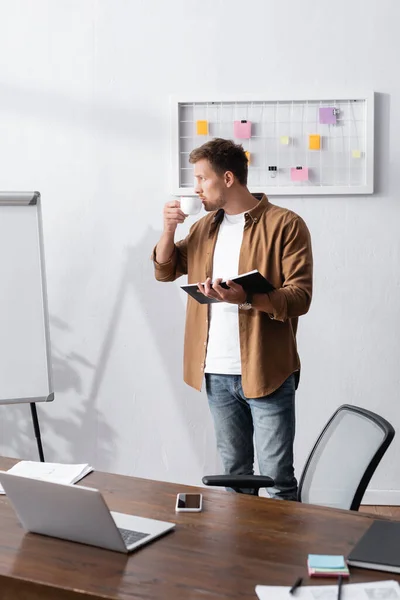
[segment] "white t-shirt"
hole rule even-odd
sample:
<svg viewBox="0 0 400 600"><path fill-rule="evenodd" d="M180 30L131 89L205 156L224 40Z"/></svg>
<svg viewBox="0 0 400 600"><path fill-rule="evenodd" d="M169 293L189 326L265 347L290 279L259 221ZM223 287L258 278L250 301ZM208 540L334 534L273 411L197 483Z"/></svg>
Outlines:
<svg viewBox="0 0 400 600"><path fill-rule="evenodd" d="M241 364L238 317L238 305L221 302L210 305L210 325L206 358L205 373L241 375ZM244 216L245 212L237 215L225 215L220 227L214 253L213 266L213 281L217 278L229 279L238 275L239 259L245 221Z"/></svg>

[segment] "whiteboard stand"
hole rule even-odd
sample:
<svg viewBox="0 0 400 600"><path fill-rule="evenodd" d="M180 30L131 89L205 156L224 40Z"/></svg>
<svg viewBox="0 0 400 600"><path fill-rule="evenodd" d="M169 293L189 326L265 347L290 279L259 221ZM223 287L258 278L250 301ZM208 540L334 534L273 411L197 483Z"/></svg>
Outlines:
<svg viewBox="0 0 400 600"><path fill-rule="evenodd" d="M37 412L36 405L33 401L33 403L30 403L32 419L33 423L34 431L37 443L38 450L39 456L41 462L45 462L42 444L41 438L40 427Z"/></svg>
<svg viewBox="0 0 400 600"><path fill-rule="evenodd" d="M40 461L45 462L36 403L52 401L54 397L52 378L49 325L40 196L40 192L0 192L0 404L29 403Z"/></svg>

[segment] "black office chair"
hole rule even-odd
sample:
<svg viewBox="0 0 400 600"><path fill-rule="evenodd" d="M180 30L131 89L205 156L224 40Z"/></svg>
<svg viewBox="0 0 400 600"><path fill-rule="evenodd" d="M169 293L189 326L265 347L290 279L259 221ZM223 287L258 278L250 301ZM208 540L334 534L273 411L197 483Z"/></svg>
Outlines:
<svg viewBox="0 0 400 600"><path fill-rule="evenodd" d="M297 501L304 503L335 507L357 511L369 482L383 456L394 438L395 430L389 422L380 416L366 409L346 404L339 407L327 423L317 440L307 460L299 481ZM252 488L257 496L260 488L273 486L274 482L270 477L255 475L218 475L216 476L205 476L202 481L206 485L223 486L237 488Z"/></svg>

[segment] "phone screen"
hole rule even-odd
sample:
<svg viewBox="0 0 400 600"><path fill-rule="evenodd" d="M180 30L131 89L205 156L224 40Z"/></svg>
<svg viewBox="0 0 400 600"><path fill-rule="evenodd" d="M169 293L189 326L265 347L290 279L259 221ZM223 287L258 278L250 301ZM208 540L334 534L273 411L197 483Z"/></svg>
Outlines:
<svg viewBox="0 0 400 600"><path fill-rule="evenodd" d="M180 493L178 496L177 508L183 508L196 509L200 508L201 498L201 494L190 494Z"/></svg>

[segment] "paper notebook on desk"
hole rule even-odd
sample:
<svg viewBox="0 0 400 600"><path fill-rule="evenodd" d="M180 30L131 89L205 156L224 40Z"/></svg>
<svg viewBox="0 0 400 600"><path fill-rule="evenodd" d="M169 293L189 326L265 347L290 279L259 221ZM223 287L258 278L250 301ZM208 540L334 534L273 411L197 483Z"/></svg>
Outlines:
<svg viewBox="0 0 400 600"><path fill-rule="evenodd" d="M307 586L302 586L296 589L294 594L289 593L290 587L286 586L271 586L257 585L255 590L259 600L336 600L338 586L337 585ZM396 581L390 580L353 584L347 583L343 583L341 595L341 600L400 600L400 586Z"/></svg>
<svg viewBox="0 0 400 600"><path fill-rule="evenodd" d="M57 483L73 484L80 480L94 470L89 464L70 464L54 463L30 461L21 461L8 470L9 473L32 478L45 480ZM5 493L0 484L0 495Z"/></svg>
<svg viewBox="0 0 400 600"><path fill-rule="evenodd" d="M399 551L400 539L400 522L375 520L366 532L362 535L360 539L348 556L348 563L350 566L400 573L400 555Z"/></svg>

